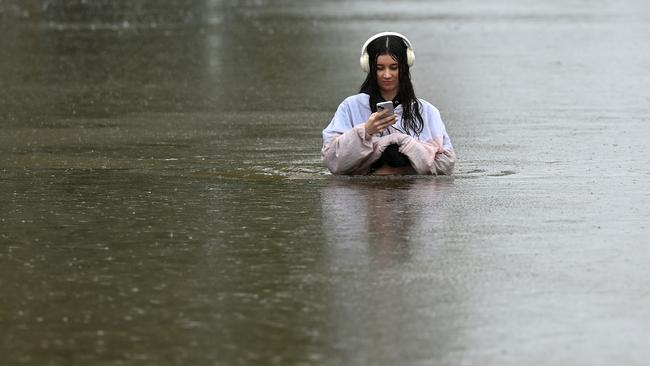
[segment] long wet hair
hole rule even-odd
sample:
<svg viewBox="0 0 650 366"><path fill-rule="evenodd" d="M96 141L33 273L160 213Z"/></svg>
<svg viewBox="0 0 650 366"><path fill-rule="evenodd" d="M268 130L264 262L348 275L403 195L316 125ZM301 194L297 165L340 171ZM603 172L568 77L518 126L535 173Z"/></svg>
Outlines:
<svg viewBox="0 0 650 366"><path fill-rule="evenodd" d="M370 107L372 112L376 112L376 102L384 101L380 91L377 78L377 60L380 55L390 55L399 65L399 85L398 94L393 101L394 105L401 104L403 108L402 123L406 133L418 135L423 131L424 125L423 119L420 112L420 104L415 94L410 75L409 67L407 61L407 46L404 40L397 36L390 35L381 37L372 41L367 47L370 69L365 80L360 88L360 92L369 94L370 98Z"/></svg>

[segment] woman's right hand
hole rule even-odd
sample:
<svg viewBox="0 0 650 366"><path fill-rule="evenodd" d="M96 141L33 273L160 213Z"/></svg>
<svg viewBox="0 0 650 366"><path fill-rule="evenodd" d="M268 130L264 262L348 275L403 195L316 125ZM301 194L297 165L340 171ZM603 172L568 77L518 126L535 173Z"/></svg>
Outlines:
<svg viewBox="0 0 650 366"><path fill-rule="evenodd" d="M367 134L372 135L376 133L380 133L390 126L397 122L397 115L394 114L390 115L386 115L388 112L388 110L382 110L384 111L372 113L369 118L365 125L365 130Z"/></svg>

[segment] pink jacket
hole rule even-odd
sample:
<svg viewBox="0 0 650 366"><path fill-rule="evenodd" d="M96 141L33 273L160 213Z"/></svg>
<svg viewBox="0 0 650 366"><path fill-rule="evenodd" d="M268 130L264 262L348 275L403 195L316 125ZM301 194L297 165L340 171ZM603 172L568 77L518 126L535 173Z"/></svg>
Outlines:
<svg viewBox="0 0 650 366"><path fill-rule="evenodd" d="M382 137L369 135L365 131L365 126L361 124L331 139L323 145L321 152L322 158L326 165L333 174L346 175L363 175L368 174L371 166L382 154L388 145L395 144L399 145L399 151L408 157L414 170L419 174L439 175L451 175L456 161L456 156L453 149L443 149L442 137L427 141L420 141L408 135L401 133L393 133Z"/></svg>

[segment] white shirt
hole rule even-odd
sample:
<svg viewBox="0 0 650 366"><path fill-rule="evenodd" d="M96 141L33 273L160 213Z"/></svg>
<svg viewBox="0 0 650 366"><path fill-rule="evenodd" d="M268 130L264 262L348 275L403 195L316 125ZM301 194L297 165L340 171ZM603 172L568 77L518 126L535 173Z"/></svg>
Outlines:
<svg viewBox="0 0 650 366"><path fill-rule="evenodd" d="M344 133L358 125L366 122L372 113L369 103L370 95L363 93L347 97L339 106L329 125L323 131L323 140L325 144L332 138ZM419 136L414 135L412 131L408 134L422 141L430 141L442 137L443 143L443 147L447 150L453 150L452 144L440 115L438 109L428 102L422 99L418 99L420 103L420 112L423 119L423 129ZM402 115L403 109L401 105L395 108L395 113L398 117L397 123L386 130L385 134L396 132L406 133L402 123Z"/></svg>

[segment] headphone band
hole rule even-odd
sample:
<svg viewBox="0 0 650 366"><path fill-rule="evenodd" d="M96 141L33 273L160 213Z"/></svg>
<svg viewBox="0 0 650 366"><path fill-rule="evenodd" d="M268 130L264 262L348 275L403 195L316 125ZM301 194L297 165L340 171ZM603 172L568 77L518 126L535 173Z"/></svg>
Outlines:
<svg viewBox="0 0 650 366"><path fill-rule="evenodd" d="M388 36L396 36L402 38L405 42L408 48L412 50L413 48L411 43L408 39L407 37L402 34L395 32L382 32L374 35L369 38L364 44L361 49L361 55L362 55L367 52L367 48L370 43L375 40L381 37Z"/></svg>
<svg viewBox="0 0 650 366"><path fill-rule="evenodd" d="M369 72L370 68L369 56L367 50L368 45L375 40L381 37L390 36L396 36L402 39L406 43L407 49L407 63L409 67L413 65L415 58L415 56L411 42L403 35L399 33L395 32L382 32L374 35L367 40L364 44L361 50L360 63L361 67L364 72Z"/></svg>

